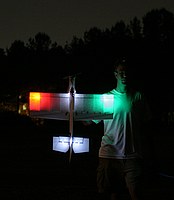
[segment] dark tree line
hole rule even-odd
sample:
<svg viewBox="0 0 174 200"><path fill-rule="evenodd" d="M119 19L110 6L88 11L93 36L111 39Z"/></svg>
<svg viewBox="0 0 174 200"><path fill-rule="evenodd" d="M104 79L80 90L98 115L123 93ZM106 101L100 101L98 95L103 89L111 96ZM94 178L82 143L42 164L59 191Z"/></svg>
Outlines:
<svg viewBox="0 0 174 200"><path fill-rule="evenodd" d="M79 92L85 92L90 93L103 92L112 87L114 82L113 78L112 69L113 63L117 57L125 55L130 58L133 75L133 84L138 87L156 98L164 104L168 103L171 107L171 96L173 96L173 77L172 73L174 65L173 57L174 35L174 14L163 8L161 9L154 9L150 11L140 20L135 16L128 25L123 21L118 21L111 27L104 30L94 27L84 33L83 38L79 38L73 36L72 41L64 46L60 46L57 42L52 42L51 38L45 33L40 32L33 37L29 38L26 44L20 40L15 40L8 49L0 49L1 79L1 94L13 94L32 90L60 92L67 90L67 81L64 77L74 74L78 74L76 80L76 87Z"/></svg>

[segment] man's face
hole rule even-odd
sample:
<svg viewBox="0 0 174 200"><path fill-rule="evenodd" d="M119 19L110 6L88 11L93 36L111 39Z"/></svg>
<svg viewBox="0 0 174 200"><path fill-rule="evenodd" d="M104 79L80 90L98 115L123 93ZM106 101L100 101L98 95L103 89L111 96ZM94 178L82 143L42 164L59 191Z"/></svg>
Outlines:
<svg viewBox="0 0 174 200"><path fill-rule="evenodd" d="M127 83L127 71L126 66L120 65L118 66L117 66L114 72L115 76L117 80L118 84L122 84L126 85Z"/></svg>

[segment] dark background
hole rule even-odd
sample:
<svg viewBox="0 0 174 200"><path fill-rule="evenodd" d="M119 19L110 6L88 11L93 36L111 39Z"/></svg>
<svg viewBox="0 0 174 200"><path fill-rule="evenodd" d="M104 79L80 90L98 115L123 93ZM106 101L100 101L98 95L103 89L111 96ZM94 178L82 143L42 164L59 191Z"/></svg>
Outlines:
<svg viewBox="0 0 174 200"><path fill-rule="evenodd" d="M133 86L145 93L154 114L154 133L149 136L148 145L152 153L146 157L146 171L144 192L147 199L152 199L157 198L163 200L173 199L174 177L173 171L174 167L173 147L174 139L173 134L174 128L173 71L174 63L173 59L174 33L174 14L164 9L154 9L146 14L142 19L142 23L136 18L127 25L122 21L116 23L112 28L104 30L95 27L84 33L84 38L78 38L76 37L64 47L58 45L52 42L50 36L43 32L37 34L26 43L20 40L14 41L8 49L0 49L1 78L0 81L0 118L0 154L1 162L0 195L2 195L2 199L36 199L40 198L69 200L74 199L97 199L96 184L96 169L98 161L98 150L102 133L102 123L97 126L85 127L79 122L74 123L74 131L75 135L81 135L90 137L90 152L81 154L73 154L71 162L69 164L69 152L65 153L55 152L52 149L52 142L53 136L62 134L67 135L69 125L67 121L42 120L34 121L27 115L23 114L19 114L19 106L24 103L28 103L28 95L30 91L53 92L67 92L68 88L68 76L76 73L76 89L78 93L102 93L114 87L115 83L113 77L113 64L115 59L125 55L129 57L131 69Z"/></svg>

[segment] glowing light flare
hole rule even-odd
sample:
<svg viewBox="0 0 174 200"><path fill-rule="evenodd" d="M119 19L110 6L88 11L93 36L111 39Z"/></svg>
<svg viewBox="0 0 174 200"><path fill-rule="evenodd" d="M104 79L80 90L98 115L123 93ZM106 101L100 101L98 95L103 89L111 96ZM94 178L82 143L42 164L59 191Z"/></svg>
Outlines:
<svg viewBox="0 0 174 200"><path fill-rule="evenodd" d="M29 97L29 109L32 110L40 111L40 101L41 97L39 92L30 92Z"/></svg>
<svg viewBox="0 0 174 200"><path fill-rule="evenodd" d="M51 107L51 93L43 93L35 92L31 92L30 95L30 110L40 111L41 110L49 111Z"/></svg>
<svg viewBox="0 0 174 200"><path fill-rule="evenodd" d="M114 108L117 112L119 112L123 109L127 111L128 113L130 111L132 102L131 101L127 101L127 97L119 97L119 96L115 99Z"/></svg>
<svg viewBox="0 0 174 200"><path fill-rule="evenodd" d="M57 94L51 93L44 93L34 92L30 92L29 99L30 103L29 101L30 107L29 106L30 110L31 111L59 111L60 109L60 98L57 98Z"/></svg>
<svg viewBox="0 0 174 200"><path fill-rule="evenodd" d="M103 112L107 113L108 111L109 113L113 112L113 108L114 96L112 95L101 95L98 102L99 107L102 107L103 111Z"/></svg>

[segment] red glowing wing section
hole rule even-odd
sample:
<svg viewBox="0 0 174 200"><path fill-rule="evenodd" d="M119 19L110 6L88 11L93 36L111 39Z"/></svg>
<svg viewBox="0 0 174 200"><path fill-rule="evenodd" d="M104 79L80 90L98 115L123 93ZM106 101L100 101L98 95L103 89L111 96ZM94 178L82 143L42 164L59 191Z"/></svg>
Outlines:
<svg viewBox="0 0 174 200"><path fill-rule="evenodd" d="M51 119L55 119L66 120L68 119L69 109L69 94L67 93L46 93L34 92L30 92L29 97L29 102L30 116L33 117Z"/></svg>

